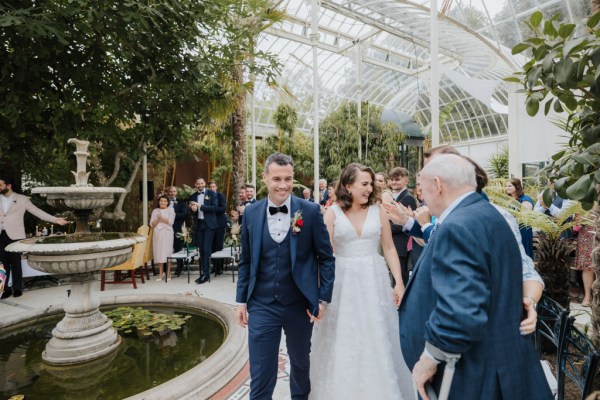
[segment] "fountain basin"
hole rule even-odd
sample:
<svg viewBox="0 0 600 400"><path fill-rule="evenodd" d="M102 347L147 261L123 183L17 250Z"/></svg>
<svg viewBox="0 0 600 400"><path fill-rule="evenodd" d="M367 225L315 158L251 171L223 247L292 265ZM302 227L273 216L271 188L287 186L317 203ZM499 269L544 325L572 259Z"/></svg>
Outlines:
<svg viewBox="0 0 600 400"><path fill-rule="evenodd" d="M48 204L62 211L73 210L91 210L97 208L103 208L111 205L114 201L114 195L127 192L124 188L112 187L73 186L67 187L41 187L32 189L32 194L39 194L46 197Z"/></svg>
<svg viewBox="0 0 600 400"><path fill-rule="evenodd" d="M6 247L6 251L22 253L26 256L31 267L41 271L53 274L69 274L86 273L121 264L127 260L132 251L133 245L145 241L145 237L132 233L99 233L89 235L88 241L81 241L86 239L86 235L58 235L41 238L32 238L13 243Z"/></svg>
<svg viewBox="0 0 600 400"><path fill-rule="evenodd" d="M196 310L202 313L207 313L220 322L225 332L225 339L220 347L200 364L168 381L143 392L139 393L128 398L130 400L153 399L210 399L223 388L244 369L248 361L246 329L240 327L236 322L233 307L211 300L194 296L172 295L144 294L107 297L102 299L102 307L129 306L157 307L164 306L183 310ZM39 310L6 317L0 321L0 334L32 326L39 321L52 316L56 317L62 313L62 305L52 305L43 310ZM81 367L87 368L88 373L94 374L93 364L88 363L81 366L63 367L61 375L76 375ZM111 362L111 356L98 360L102 363ZM187 333L193 335L193 330ZM72 368L75 373L69 372Z"/></svg>

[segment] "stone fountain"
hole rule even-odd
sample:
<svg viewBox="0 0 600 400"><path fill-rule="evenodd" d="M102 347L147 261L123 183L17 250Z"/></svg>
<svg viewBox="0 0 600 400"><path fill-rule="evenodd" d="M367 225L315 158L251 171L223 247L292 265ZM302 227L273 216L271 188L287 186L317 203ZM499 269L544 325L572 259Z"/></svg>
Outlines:
<svg viewBox="0 0 600 400"><path fill-rule="evenodd" d="M77 218L76 234L27 239L8 245L7 251L23 253L32 268L52 274L71 274L71 295L64 306L65 316L52 331L53 338L47 343L43 356L44 362L54 365L70 365L91 361L110 354L119 347L121 339L117 332L112 326L112 321L99 311L100 301L93 273L95 271L120 264L128 259L135 243L145 241L144 237L129 233L90 233L88 221L93 209L105 207L113 203L115 194L123 193L126 189L113 187L94 187L88 183L89 174L86 170L89 142L76 139L69 139L68 143L76 143L77 172L72 172L75 177L76 184L69 187L47 187L35 188L31 192L47 197L48 204L61 210L73 210Z"/></svg>

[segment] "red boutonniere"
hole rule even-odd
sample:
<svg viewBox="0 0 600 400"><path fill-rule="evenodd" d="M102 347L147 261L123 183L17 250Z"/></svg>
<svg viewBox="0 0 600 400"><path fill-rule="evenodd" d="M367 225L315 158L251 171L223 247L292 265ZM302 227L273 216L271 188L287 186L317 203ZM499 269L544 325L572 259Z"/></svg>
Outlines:
<svg viewBox="0 0 600 400"><path fill-rule="evenodd" d="M299 211L296 211L292 220L291 223L292 234L297 235L295 234L300 233L303 226L302 210L297 210Z"/></svg>

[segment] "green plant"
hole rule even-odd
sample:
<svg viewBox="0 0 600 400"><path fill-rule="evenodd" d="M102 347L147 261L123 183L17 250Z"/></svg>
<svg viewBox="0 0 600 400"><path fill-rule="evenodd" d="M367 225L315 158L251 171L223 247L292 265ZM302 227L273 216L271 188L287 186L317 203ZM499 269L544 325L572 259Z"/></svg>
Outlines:
<svg viewBox="0 0 600 400"><path fill-rule="evenodd" d="M525 63L521 70L504 80L521 84L526 97L526 108L529 115L537 115L542 102L545 115L552 107L557 113L567 111L567 131L570 135L568 147L553 156L551 164L548 168L548 175L555 183L555 189L561 197L581 201L583 207L588 210L596 204L593 213L600 214L597 204L600 184L600 145L600 12L594 13L578 30L576 25L568 23L558 24L559 14L545 21L542 13L538 11L532 14L526 23L533 35L511 49L514 55L529 50L531 59ZM592 340L596 347L600 347L600 283L597 279L593 286L592 315ZM593 253L593 268L600 277L600 252L596 243ZM547 189L544 193L544 202L550 205L550 193ZM600 232L600 221L596 220L596 231Z"/></svg>
<svg viewBox="0 0 600 400"><path fill-rule="evenodd" d="M187 315L183 316L178 314L166 314L147 310L140 307L120 307L104 312L108 317L112 319L113 327L123 334L129 334L136 333L143 336L150 336L155 332L160 333L166 330L174 331L180 329L191 316Z"/></svg>
<svg viewBox="0 0 600 400"><path fill-rule="evenodd" d="M508 147L503 147L498 153L494 154L489 157L488 162L489 166L488 171L494 178L509 178L509 164Z"/></svg>

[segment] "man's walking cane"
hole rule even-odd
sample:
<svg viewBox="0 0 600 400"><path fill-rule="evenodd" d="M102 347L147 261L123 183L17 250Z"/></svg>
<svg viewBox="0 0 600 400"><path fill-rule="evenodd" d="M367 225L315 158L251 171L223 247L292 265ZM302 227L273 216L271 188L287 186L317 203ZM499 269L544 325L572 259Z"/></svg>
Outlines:
<svg viewBox="0 0 600 400"><path fill-rule="evenodd" d="M459 355L446 355L447 358L441 384L439 398L436 394L431 384L425 384L425 390L430 400L448 400L450 389L452 384L453 378L455 372L456 364L461 356Z"/></svg>

